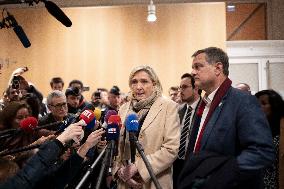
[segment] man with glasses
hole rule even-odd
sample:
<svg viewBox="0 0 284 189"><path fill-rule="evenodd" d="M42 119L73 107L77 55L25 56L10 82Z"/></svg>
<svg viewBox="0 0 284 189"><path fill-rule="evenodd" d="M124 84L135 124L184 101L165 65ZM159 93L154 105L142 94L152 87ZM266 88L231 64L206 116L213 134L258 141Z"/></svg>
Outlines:
<svg viewBox="0 0 284 189"><path fill-rule="evenodd" d="M177 180L181 169L183 168L184 164L185 157L192 126L192 123L195 116L196 109L199 103L201 98L200 99L201 90L200 90L195 86L195 82L193 76L188 73L186 73L181 76L181 80L179 90L180 95L182 103L183 103L180 107L178 112L179 114L181 126L181 130L180 145L178 154L178 158L176 160L173 165L173 179L174 187L172 188L177 188Z"/></svg>
<svg viewBox="0 0 284 189"><path fill-rule="evenodd" d="M68 117L72 115L73 114L68 114L68 109L67 104L66 97L64 93L58 90L53 90L47 97L47 105L50 111L51 112L47 114L41 118L40 117L39 124L39 125L43 125L65 120ZM55 125L52 127L47 128L47 129L55 131L59 129L59 125Z"/></svg>

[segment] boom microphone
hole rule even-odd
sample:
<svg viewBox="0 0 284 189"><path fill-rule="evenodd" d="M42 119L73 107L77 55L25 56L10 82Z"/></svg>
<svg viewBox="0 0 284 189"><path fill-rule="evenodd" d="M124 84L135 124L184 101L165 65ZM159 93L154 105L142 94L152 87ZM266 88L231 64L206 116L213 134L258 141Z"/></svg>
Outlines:
<svg viewBox="0 0 284 189"><path fill-rule="evenodd" d="M72 22L71 21L59 7L54 3L50 1L43 1L45 5L45 6L49 13L53 16L64 25L67 27L71 27L72 26Z"/></svg>
<svg viewBox="0 0 284 189"><path fill-rule="evenodd" d="M16 34L25 48L27 48L31 46L31 44L24 31L22 27L19 25L18 24L14 16L12 15L7 11L7 13L8 17L4 19L11 25L8 27L13 27L13 29Z"/></svg>
<svg viewBox="0 0 284 189"><path fill-rule="evenodd" d="M25 48L27 48L31 46L31 44L28 38L23 29L20 25L16 25L13 29L16 34L21 42Z"/></svg>

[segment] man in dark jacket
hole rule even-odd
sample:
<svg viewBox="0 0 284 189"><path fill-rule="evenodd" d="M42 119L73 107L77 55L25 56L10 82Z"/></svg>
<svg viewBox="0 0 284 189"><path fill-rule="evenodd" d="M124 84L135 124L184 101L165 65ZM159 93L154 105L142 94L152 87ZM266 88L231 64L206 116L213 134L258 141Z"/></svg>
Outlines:
<svg viewBox="0 0 284 189"><path fill-rule="evenodd" d="M271 133L269 129L268 123L264 115L256 98L249 94L244 93L239 90L232 87L231 81L228 77L229 73L229 62L227 54L221 49L214 47L210 47L198 51L193 55L192 74L194 77L196 86L205 91L205 95L198 109L191 136L189 141L188 152L190 158L201 152L207 151L216 153L225 156L231 156L236 158L240 175L240 179L238 184L239 188L260 188L262 184L260 175L262 169L271 164L274 159L274 152Z"/></svg>

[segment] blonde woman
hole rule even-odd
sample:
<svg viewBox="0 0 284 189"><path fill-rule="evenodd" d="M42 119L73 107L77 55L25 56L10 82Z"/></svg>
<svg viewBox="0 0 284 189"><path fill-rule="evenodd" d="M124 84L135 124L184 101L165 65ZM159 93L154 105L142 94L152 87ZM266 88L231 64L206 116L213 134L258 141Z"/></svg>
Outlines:
<svg viewBox="0 0 284 189"><path fill-rule="evenodd" d="M173 188L172 179L172 164L177 155L179 146L180 129L177 104L169 99L162 97L162 88L159 80L156 74L150 66L141 66L134 68L129 77L129 86L131 90L131 100L123 105L120 109L119 112L123 122L128 115L135 112L138 115L140 126L137 136L138 139L143 148L156 176L158 181L163 189L169 189ZM131 163L130 160L130 146L128 133L123 126L120 133L121 134L119 144L119 153L115 163L114 175L118 180L118 188L145 188L150 189L155 187L141 157L136 150L135 162Z"/></svg>

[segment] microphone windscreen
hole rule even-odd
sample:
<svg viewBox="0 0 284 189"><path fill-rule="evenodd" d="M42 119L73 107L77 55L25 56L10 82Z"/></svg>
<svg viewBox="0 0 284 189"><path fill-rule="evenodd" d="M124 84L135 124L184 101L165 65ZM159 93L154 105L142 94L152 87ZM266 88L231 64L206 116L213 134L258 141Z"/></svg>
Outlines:
<svg viewBox="0 0 284 189"><path fill-rule="evenodd" d="M87 124L88 124L94 119L95 119L94 113L90 110L84 110L80 115L80 120L82 120Z"/></svg>
<svg viewBox="0 0 284 189"><path fill-rule="evenodd" d="M91 122L86 125L86 129L88 129L92 130L94 128L96 123L96 119L94 118Z"/></svg>
<svg viewBox="0 0 284 189"><path fill-rule="evenodd" d="M83 112L85 110L90 110L94 111L95 109L95 107L91 104L87 103L86 106L80 111Z"/></svg>
<svg viewBox="0 0 284 189"><path fill-rule="evenodd" d="M98 120L99 121L101 117L102 112L101 111L99 108L95 108L94 110L94 114L97 121Z"/></svg>
<svg viewBox="0 0 284 189"><path fill-rule="evenodd" d="M72 23L71 21L59 7L54 3L50 1L44 1L46 9L47 9L50 14L54 16L54 17L64 25L67 27L71 27Z"/></svg>
<svg viewBox="0 0 284 189"><path fill-rule="evenodd" d="M139 126L138 116L137 115L133 113L134 114L130 114L126 117L125 124L126 130L129 132L138 132Z"/></svg>
<svg viewBox="0 0 284 189"><path fill-rule="evenodd" d="M33 130L37 127L38 123L37 119L34 117L28 117L20 121L20 127L24 132L28 132L29 133L33 131L35 131Z"/></svg>
<svg viewBox="0 0 284 189"><path fill-rule="evenodd" d="M27 48L31 46L31 44L25 33L26 32L24 32L22 27L18 25L15 25L13 29L16 34L25 48Z"/></svg>
<svg viewBox="0 0 284 189"><path fill-rule="evenodd" d="M114 123L110 124L108 124L106 131L106 140L109 141L113 140L117 141L119 139L119 135L120 133L118 124Z"/></svg>
<svg viewBox="0 0 284 189"><path fill-rule="evenodd" d="M111 115L117 115L117 112L114 110L109 110L108 112L107 110L106 116L105 114L104 120L107 124L108 122L108 120Z"/></svg>
<svg viewBox="0 0 284 189"><path fill-rule="evenodd" d="M107 123L110 124L115 123L119 125L120 127L121 123L121 119L119 115L111 115L109 118Z"/></svg>

